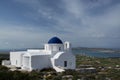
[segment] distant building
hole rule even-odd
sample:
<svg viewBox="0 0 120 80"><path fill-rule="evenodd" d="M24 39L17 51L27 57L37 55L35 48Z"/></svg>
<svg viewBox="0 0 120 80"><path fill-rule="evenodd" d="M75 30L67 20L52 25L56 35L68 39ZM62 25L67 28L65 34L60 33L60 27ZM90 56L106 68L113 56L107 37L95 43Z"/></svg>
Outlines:
<svg viewBox="0 0 120 80"><path fill-rule="evenodd" d="M76 59L74 55L72 53L71 48L71 44L68 42L63 43L58 37L54 37L50 39L47 44L44 45L44 49L43 50L41 49L29 49L26 51L10 52L10 62L11 64L9 65L13 65L17 67L20 67L21 69L30 71L40 69L52 67L54 69L58 72L61 72L65 70L66 69L75 69L76 65ZM2 64L5 65L7 65L4 63L9 63L5 61L4 60Z"/></svg>

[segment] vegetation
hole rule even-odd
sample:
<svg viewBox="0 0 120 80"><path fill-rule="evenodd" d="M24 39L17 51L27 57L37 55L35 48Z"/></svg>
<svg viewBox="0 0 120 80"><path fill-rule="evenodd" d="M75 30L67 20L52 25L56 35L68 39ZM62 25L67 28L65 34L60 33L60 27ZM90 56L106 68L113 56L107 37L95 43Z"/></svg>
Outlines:
<svg viewBox="0 0 120 80"><path fill-rule="evenodd" d="M0 80L66 80L70 79L75 80L79 79L86 80L120 80L120 58L100 58L90 57L78 55L76 55L77 59L76 63L77 65L77 69L83 68L83 65L90 65L96 69L96 72L85 72L83 73L78 70L66 70L65 72L61 73L59 73L55 72L55 70L51 68L45 68L41 70L34 70L30 72L14 71L10 71L10 69L4 66L2 66L0 65ZM9 59L9 55L5 54L6 55L2 54L0 56L0 63L4 59ZM84 67L85 69L85 66Z"/></svg>
<svg viewBox="0 0 120 80"><path fill-rule="evenodd" d="M95 67L97 71L98 72L94 75L92 74L88 74L86 75L91 75L92 76L93 75L95 79L96 80L120 80L120 76L119 78L120 74L120 58L99 58L93 57L83 56L77 55L77 57L76 55L77 59L76 63L77 61L76 65L77 63L77 68L80 68L82 64L83 65L92 65L92 67Z"/></svg>
<svg viewBox="0 0 120 80"><path fill-rule="evenodd" d="M99 67L103 67L101 66L106 67L110 67L115 68L117 64L118 65L120 66L120 58L102 58L92 57L86 56L76 55L77 61L76 60L77 67L78 69L80 65L92 65L97 68Z"/></svg>

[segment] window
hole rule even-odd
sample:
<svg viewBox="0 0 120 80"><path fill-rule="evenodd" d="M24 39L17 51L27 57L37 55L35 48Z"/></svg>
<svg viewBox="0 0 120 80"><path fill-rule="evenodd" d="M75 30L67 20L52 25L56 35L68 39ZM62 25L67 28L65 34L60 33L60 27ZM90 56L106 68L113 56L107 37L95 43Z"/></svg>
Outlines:
<svg viewBox="0 0 120 80"><path fill-rule="evenodd" d="M64 67L67 67L67 61L64 61Z"/></svg>
<svg viewBox="0 0 120 80"><path fill-rule="evenodd" d="M61 47L59 47L59 52L61 49Z"/></svg>
<svg viewBox="0 0 120 80"><path fill-rule="evenodd" d="M66 44L66 49L67 47L67 42Z"/></svg>

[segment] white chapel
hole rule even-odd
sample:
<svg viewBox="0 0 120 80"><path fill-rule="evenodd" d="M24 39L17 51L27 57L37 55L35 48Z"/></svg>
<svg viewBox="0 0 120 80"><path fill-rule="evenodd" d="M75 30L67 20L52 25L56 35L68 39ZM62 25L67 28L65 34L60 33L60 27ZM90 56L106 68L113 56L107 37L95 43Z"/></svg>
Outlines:
<svg viewBox="0 0 120 80"><path fill-rule="evenodd" d="M14 52L10 52L10 65L15 65L13 66L19 67L24 70L30 71L38 69L48 68L50 67L54 69L58 72L66 71L64 70L67 69L75 69L76 67L76 60L75 55L73 55L71 50L71 46L70 42L65 42L63 43L58 37L54 37L50 39L47 44L44 45L44 49L29 49L26 51L20 51Z"/></svg>

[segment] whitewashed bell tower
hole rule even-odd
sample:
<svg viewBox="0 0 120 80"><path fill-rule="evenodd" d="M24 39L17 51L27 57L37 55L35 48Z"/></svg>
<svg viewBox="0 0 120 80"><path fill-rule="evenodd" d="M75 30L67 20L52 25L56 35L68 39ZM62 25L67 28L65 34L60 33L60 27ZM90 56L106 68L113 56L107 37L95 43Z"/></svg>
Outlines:
<svg viewBox="0 0 120 80"><path fill-rule="evenodd" d="M69 51L70 53L71 49L71 45L70 42L66 41L64 44L64 50Z"/></svg>

